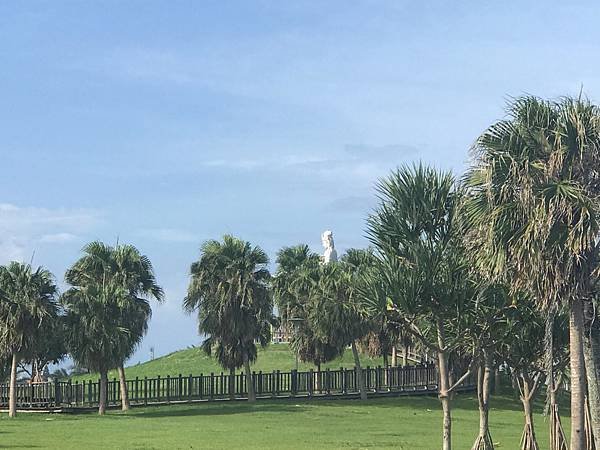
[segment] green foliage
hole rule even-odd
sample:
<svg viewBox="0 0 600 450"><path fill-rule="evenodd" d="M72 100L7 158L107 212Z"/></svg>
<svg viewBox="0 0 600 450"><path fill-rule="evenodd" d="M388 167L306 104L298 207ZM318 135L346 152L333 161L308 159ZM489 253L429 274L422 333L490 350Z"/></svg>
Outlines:
<svg viewBox="0 0 600 450"><path fill-rule="evenodd" d="M226 234L222 242L211 240L204 243L201 248L201 259L191 265L191 279L183 307L188 313L197 312L199 333L206 335L203 347L208 354L215 353L218 360L223 367L229 369L241 368L245 359L251 362L255 360L257 355L256 341L263 347L269 343L271 336L271 327L277 323L273 315L273 301L269 286L270 276L267 266L268 258L265 252L259 247L253 247L247 242Z"/></svg>
<svg viewBox="0 0 600 450"><path fill-rule="evenodd" d="M16 262L12 262L6 266L0 267L0 318L0 354L6 357L15 353L19 356L20 361L31 357L42 350L46 340L50 338L51 326L58 316L59 308L56 296L57 290L51 273L41 267L34 270L30 265Z"/></svg>
<svg viewBox="0 0 600 450"><path fill-rule="evenodd" d="M163 295L162 289L157 284L151 262L134 247L129 245L119 245L112 247L100 242L93 242L84 247L84 255L66 273L65 278L73 287L63 294L62 300L67 312L66 317L67 341L70 352L77 362L92 370L103 371L119 366L131 355L145 334L151 315L151 309L148 299L153 298L161 302Z"/></svg>

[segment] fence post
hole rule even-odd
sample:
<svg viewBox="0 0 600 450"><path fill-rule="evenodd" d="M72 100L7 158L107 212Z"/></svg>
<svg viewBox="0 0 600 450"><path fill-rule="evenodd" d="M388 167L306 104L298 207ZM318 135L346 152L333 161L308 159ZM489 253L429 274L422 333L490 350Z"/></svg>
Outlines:
<svg viewBox="0 0 600 450"><path fill-rule="evenodd" d="M170 393L171 387L171 380L170 375L167 375L166 382L167 383L166 388L166 393L167 403L170 403L171 391Z"/></svg>
<svg viewBox="0 0 600 450"><path fill-rule="evenodd" d="M211 372L210 377L210 386L209 399L211 400L213 399L214 391L214 373Z"/></svg>
<svg viewBox="0 0 600 450"><path fill-rule="evenodd" d="M201 372L199 379L199 398L201 399L203 398L204 382L204 377L202 373Z"/></svg>
<svg viewBox="0 0 600 450"><path fill-rule="evenodd" d="M187 385L188 393L188 401L191 401L192 397L193 382L193 378L192 374L189 374Z"/></svg>
<svg viewBox="0 0 600 450"><path fill-rule="evenodd" d="M308 396L311 397L313 396L314 388L314 376L313 378L314 372L312 368L310 369L309 370L308 375L309 377L307 385L308 389Z"/></svg>
<svg viewBox="0 0 600 450"><path fill-rule="evenodd" d="M60 382L57 378L54 383L55 392L54 399L55 406L59 406L61 402L60 393Z"/></svg>
<svg viewBox="0 0 600 450"><path fill-rule="evenodd" d="M298 374L297 370L293 369L291 372L291 395L294 396L297 394L298 390Z"/></svg>

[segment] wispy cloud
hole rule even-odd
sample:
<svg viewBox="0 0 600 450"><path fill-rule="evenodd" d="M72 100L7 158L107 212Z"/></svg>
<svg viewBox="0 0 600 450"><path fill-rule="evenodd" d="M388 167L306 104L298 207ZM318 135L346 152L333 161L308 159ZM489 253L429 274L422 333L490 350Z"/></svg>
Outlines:
<svg viewBox="0 0 600 450"><path fill-rule="evenodd" d="M0 263L12 260L25 260L31 256L37 245L43 245L64 244L78 240L80 235L86 233L100 221L100 214L96 211L80 209L56 208L23 207L8 203L0 203Z"/></svg>

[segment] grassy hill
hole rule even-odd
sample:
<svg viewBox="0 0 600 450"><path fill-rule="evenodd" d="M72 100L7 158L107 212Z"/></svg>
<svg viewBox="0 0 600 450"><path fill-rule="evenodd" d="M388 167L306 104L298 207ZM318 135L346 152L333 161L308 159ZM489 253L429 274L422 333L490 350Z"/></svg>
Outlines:
<svg viewBox="0 0 600 450"><path fill-rule="evenodd" d="M165 376L188 375L210 374L211 372L219 373L223 370L214 358L207 356L198 346L169 354L159 358L132 366L126 368L126 374L128 378ZM295 355L287 344L271 344L265 349L259 349L257 361L252 366L252 370L265 372L275 370L288 371L295 368ZM329 368L354 367L352 352L348 350L339 358L329 363L322 365L322 369ZM382 358L374 359L361 355L361 364L365 366L373 366L382 365ZM97 375L83 375L72 378L75 380L97 379ZM308 370L315 367L311 365L299 362L299 370ZM110 371L109 378L117 377L116 371Z"/></svg>

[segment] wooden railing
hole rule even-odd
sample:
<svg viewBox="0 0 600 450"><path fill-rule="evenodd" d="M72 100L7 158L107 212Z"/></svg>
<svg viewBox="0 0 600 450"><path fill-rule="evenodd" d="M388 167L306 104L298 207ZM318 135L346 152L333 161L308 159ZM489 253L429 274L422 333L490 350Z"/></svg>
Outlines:
<svg viewBox="0 0 600 450"><path fill-rule="evenodd" d="M232 381L227 373L212 373L208 375L185 375L150 378L137 378L126 380L131 404L142 405L166 403L237 399L247 398L247 387L246 378L243 373L234 374ZM341 369L335 370L314 371L266 372L253 372L253 381L257 398L355 396L358 392L357 373L355 369ZM69 380L35 384L17 384L17 407L21 409L44 409L94 407L98 405L99 393L99 381L74 381ZM362 368L366 388L369 393L388 394L407 392L422 393L437 393L438 377L435 365L421 366ZM113 379L108 382L108 405L117 405L121 402L119 380ZM0 384L0 408L8 406L8 384ZM472 388L472 380L467 380L462 387L466 389Z"/></svg>

